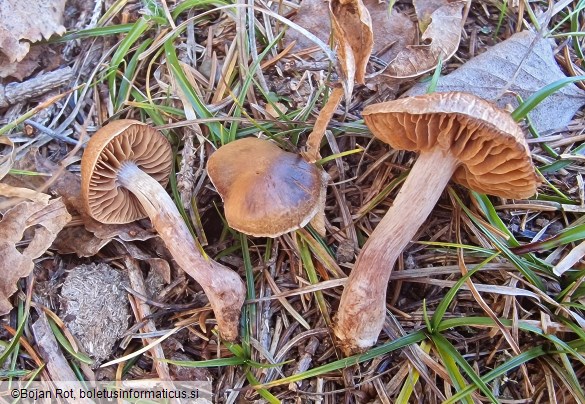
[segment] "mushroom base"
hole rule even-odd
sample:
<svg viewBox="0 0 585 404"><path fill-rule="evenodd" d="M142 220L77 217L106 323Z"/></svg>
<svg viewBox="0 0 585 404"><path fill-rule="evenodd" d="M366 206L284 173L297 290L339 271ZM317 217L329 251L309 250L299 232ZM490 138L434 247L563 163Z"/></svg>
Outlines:
<svg viewBox="0 0 585 404"><path fill-rule="evenodd" d="M220 335L228 341L233 341L237 338L241 308L245 299L246 291L243 282L236 272L216 262L203 254L201 247L193 238L171 198L159 183L141 170L135 164L125 163L120 170L118 176L118 182L136 196L157 231L176 262L183 270L200 284L209 300L217 321Z"/></svg>
<svg viewBox="0 0 585 404"><path fill-rule="evenodd" d="M392 269L397 259L429 215L458 165L456 157L437 149L420 155L390 209L372 233L359 255L342 295L334 331L340 347L347 355L362 352L374 345L383 327L386 313L386 290Z"/></svg>

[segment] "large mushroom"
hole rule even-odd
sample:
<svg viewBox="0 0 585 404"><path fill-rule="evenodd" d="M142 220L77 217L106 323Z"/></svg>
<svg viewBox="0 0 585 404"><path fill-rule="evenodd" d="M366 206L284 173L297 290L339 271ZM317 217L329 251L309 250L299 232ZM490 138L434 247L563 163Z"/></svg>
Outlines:
<svg viewBox="0 0 585 404"><path fill-rule="evenodd" d="M170 144L160 132L138 121L130 120L118 120L101 128L89 141L82 159L82 194L88 213L95 219L103 223L117 224L126 223L148 217L178 265L201 285L209 300L216 317L220 335L231 342L237 338L240 313L245 297L245 287L239 276L232 270L203 255L201 248L193 238L172 200L164 188L171 171L172 153Z"/></svg>
<svg viewBox="0 0 585 404"><path fill-rule="evenodd" d="M361 352L375 344L384 322L387 284L395 261L429 215L450 179L479 192L509 198L526 198L535 194L538 181L522 131L511 115L488 102L470 94L454 92L423 95L367 106L363 112L365 122L375 136L395 149L416 151L420 154L392 206L370 236L360 253L342 295L334 331L345 354Z"/></svg>
<svg viewBox="0 0 585 404"><path fill-rule="evenodd" d="M284 151L271 141L254 138L243 138L220 147L208 160L207 169L209 177L224 201L226 220L231 227L246 234L258 237L275 237L302 227L311 221L323 208L327 178L325 172L296 154Z"/></svg>

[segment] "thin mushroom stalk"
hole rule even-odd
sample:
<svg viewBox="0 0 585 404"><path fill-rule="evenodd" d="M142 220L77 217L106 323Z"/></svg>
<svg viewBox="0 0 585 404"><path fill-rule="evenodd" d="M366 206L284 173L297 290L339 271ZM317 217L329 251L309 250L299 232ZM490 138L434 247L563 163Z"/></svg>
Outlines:
<svg viewBox="0 0 585 404"><path fill-rule="evenodd" d="M535 194L538 181L527 144L521 129L507 112L486 101L467 93L452 92L430 94L370 105L364 109L363 114L366 124L377 138L391 145L394 149L416 151L420 154L393 205L371 235L359 255L342 295L334 331L345 353L350 354L363 351L374 345L383 326L385 315L386 290L392 269L398 257L429 215L450 179L478 192L509 198L526 198Z"/></svg>
<svg viewBox="0 0 585 404"><path fill-rule="evenodd" d="M176 262L191 277L200 284L209 300L218 322L218 327L223 338L232 341L237 338L240 312L245 296L245 288L239 276L233 271L211 259L202 255L191 234L171 198L158 182L138 168L135 164L125 162L119 172L117 181L138 199L153 225Z"/></svg>
<svg viewBox="0 0 585 404"><path fill-rule="evenodd" d="M130 120L119 120L104 126L90 139L82 159L82 194L87 211L93 218L103 223L122 224L148 217L176 262L183 270L200 284L207 296L215 315L221 337L232 342L237 338L240 313L245 297L245 286L237 273L205 256L190 232L172 200L164 188L171 171L172 161L172 150L170 144L160 132L138 121Z"/></svg>
<svg viewBox="0 0 585 404"><path fill-rule="evenodd" d="M430 214L459 164L458 160L448 153L440 149L434 149L419 156L391 207L372 233L361 252L342 295L337 318L336 335L341 343L341 347L345 352L350 353L362 351L374 345L383 326L386 314L386 291L393 266L401 253Z"/></svg>

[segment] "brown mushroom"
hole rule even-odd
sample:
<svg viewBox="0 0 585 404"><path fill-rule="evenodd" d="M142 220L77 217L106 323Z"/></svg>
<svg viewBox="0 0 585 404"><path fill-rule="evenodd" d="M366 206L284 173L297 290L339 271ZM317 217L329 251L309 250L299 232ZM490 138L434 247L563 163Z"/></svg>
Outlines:
<svg viewBox="0 0 585 404"><path fill-rule="evenodd" d="M479 192L509 198L525 198L535 194L538 181L522 131L510 114L475 96L465 93L435 93L367 106L363 112L365 122L375 136L396 149L418 151L420 154L392 206L370 236L360 253L343 292L334 331L345 353L350 354L362 351L374 345L384 324L387 284L395 261L429 215L450 179Z"/></svg>
<svg viewBox="0 0 585 404"><path fill-rule="evenodd" d="M178 265L200 284L207 296L217 319L220 335L227 340L233 341L237 338L240 312L245 296L245 287L239 276L232 270L203 255L201 248L193 238L172 200L163 187L167 183L172 163L172 150L166 138L158 131L140 122L132 120L119 120L101 128L89 141L82 159L82 195L88 212L95 219L104 223L128 223L148 216Z"/></svg>
<svg viewBox="0 0 585 404"><path fill-rule="evenodd" d="M207 169L209 177L224 201L226 220L231 227L246 234L261 237L275 237L305 226L320 210L325 197L326 183L326 174L315 165L307 162L297 154L284 151L270 141L253 138L244 138L227 144L219 148L208 160Z"/></svg>

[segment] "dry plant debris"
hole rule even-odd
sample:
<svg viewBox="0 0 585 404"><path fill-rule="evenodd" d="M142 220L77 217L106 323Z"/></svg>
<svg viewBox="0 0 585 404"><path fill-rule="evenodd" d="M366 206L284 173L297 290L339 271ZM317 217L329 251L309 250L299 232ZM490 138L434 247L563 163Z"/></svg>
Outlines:
<svg viewBox="0 0 585 404"><path fill-rule="evenodd" d="M70 271L62 285L60 302L61 308L60 315L68 329L83 349L94 361L95 367L111 356L118 340L127 330L130 313L126 289L128 282L127 276L104 263L81 265L74 268Z"/></svg>
<svg viewBox="0 0 585 404"><path fill-rule="evenodd" d="M373 47L373 38L372 23L369 12L361 0L330 0L329 5L330 10L333 34L335 40L337 44L337 54L341 79L343 85L345 89L345 96L346 100L350 100L355 80L359 84L365 84L366 67Z"/></svg>
<svg viewBox="0 0 585 404"><path fill-rule="evenodd" d="M16 285L19 279L29 275L34 267L34 260L42 256L47 250L60 231L69 222L71 218L60 198L49 201L22 202L5 212L0 223L0 255L2 259L0 263L0 314L8 313L13 308L8 299L17 289ZM19 246L24 236L25 246Z"/></svg>

